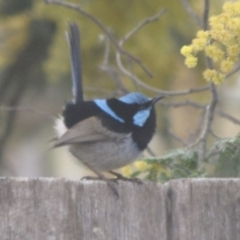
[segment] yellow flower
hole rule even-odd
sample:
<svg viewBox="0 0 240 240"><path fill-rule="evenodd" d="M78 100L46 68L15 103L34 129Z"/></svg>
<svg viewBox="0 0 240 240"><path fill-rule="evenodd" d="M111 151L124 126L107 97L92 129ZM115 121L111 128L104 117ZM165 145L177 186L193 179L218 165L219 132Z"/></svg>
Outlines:
<svg viewBox="0 0 240 240"><path fill-rule="evenodd" d="M188 56L185 60L185 64L186 64L188 68L194 68L197 64L197 58L193 56Z"/></svg>
<svg viewBox="0 0 240 240"><path fill-rule="evenodd" d="M225 2L223 6L223 11L232 15L239 15L240 9L240 3L238 2Z"/></svg>
<svg viewBox="0 0 240 240"><path fill-rule="evenodd" d="M223 11L228 12L232 12L233 4L230 2L225 2L223 5Z"/></svg>
<svg viewBox="0 0 240 240"><path fill-rule="evenodd" d="M192 54L193 52L193 48L190 44L190 46L183 46L181 49L181 54L187 57L188 56Z"/></svg>
<svg viewBox="0 0 240 240"><path fill-rule="evenodd" d="M200 38L208 38L209 36L209 31L207 31L199 30L197 33L197 37Z"/></svg>
<svg viewBox="0 0 240 240"><path fill-rule="evenodd" d="M134 163L134 165L137 169L138 170L142 172L146 170L147 168L148 170L148 164L144 161L138 161Z"/></svg>
<svg viewBox="0 0 240 240"><path fill-rule="evenodd" d="M207 43L208 39L206 38L195 38L197 39L193 39L192 44L193 51L196 53L203 50Z"/></svg>
<svg viewBox="0 0 240 240"><path fill-rule="evenodd" d="M217 74L212 80L216 85L221 84L224 80L225 75L221 73L217 73Z"/></svg>
<svg viewBox="0 0 240 240"><path fill-rule="evenodd" d="M240 19L236 17L234 18L232 18L227 21L229 22L226 22L226 27L234 34L236 34L240 29Z"/></svg>
<svg viewBox="0 0 240 240"><path fill-rule="evenodd" d="M240 1L226 1L223 6L223 12L220 14L209 18L209 23L210 29L206 31L201 30L196 33L196 38L192 40L192 44L190 46L186 46L181 49L181 53L185 56L185 63L190 69L196 66L198 60L196 54L201 51L204 51L207 57L209 57L214 63L215 69L207 69L203 74L204 78L208 81L214 82L216 84L222 83L227 73L231 71L236 63L239 59L240 51Z"/></svg>
<svg viewBox="0 0 240 240"><path fill-rule="evenodd" d="M221 84L223 82L224 78L225 75L216 71L217 70L212 69L208 69L204 71L203 75L205 80L209 82L212 82L216 84Z"/></svg>
<svg viewBox="0 0 240 240"><path fill-rule="evenodd" d="M235 45L231 45L227 47L227 53L229 57L238 57L240 52L240 48L239 44L233 44Z"/></svg>
<svg viewBox="0 0 240 240"><path fill-rule="evenodd" d="M206 55L212 59L212 60L216 62L222 60L222 59L224 56L224 52L219 48L215 45L208 45L205 49L205 51Z"/></svg>
<svg viewBox="0 0 240 240"><path fill-rule="evenodd" d="M209 18L209 23L211 27L211 28L217 24L218 24L219 17L217 16L213 16Z"/></svg>
<svg viewBox="0 0 240 240"><path fill-rule="evenodd" d="M158 163L157 163L153 165L153 168L157 170L158 173L162 173L166 174L167 177L171 177L172 175L172 171L166 166L162 164Z"/></svg>
<svg viewBox="0 0 240 240"><path fill-rule="evenodd" d="M129 177L132 173L132 169L130 165L128 165L124 167L121 169L121 171L123 175Z"/></svg>
<svg viewBox="0 0 240 240"><path fill-rule="evenodd" d="M234 32L227 30L223 30L225 31L222 31L220 36L219 37L219 42L224 45L227 46L234 44L236 35Z"/></svg>
<svg viewBox="0 0 240 240"><path fill-rule="evenodd" d="M229 60L230 59L225 59L227 60L223 60L221 63L220 68L223 73L227 73L231 71L232 70L234 66L234 62Z"/></svg>

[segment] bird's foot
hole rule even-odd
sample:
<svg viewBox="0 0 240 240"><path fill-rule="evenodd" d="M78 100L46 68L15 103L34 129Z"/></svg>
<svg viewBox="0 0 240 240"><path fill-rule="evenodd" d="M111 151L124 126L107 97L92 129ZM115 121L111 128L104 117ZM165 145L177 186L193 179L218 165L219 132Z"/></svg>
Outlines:
<svg viewBox="0 0 240 240"><path fill-rule="evenodd" d="M81 180L100 180L103 178L91 176L84 176L86 177L82 177Z"/></svg>
<svg viewBox="0 0 240 240"><path fill-rule="evenodd" d="M143 182L141 179L137 178L131 178L125 177L121 174L113 171L109 171L109 173L115 176L116 176L116 178L112 180L120 180L132 182L140 184L144 183Z"/></svg>

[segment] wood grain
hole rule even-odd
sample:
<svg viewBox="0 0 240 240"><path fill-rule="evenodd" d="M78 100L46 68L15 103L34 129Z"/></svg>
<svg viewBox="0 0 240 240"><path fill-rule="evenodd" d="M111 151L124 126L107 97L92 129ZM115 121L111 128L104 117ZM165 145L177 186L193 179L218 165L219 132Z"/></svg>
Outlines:
<svg viewBox="0 0 240 240"><path fill-rule="evenodd" d="M176 180L162 185L148 182L141 184L119 181L116 185L120 195L119 200L103 181L72 181L64 179L54 179L40 178L36 179L18 178L0 178L0 240L7 240L96 240L194 240L235 240L240 239L240 179L194 179Z"/></svg>

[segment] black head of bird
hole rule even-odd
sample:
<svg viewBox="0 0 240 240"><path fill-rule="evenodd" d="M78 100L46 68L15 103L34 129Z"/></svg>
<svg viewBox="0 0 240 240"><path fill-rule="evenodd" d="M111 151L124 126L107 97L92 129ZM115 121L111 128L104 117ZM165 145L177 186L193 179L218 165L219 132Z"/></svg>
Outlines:
<svg viewBox="0 0 240 240"><path fill-rule="evenodd" d="M58 137L54 146L56 147L68 145L72 154L95 172L108 171L122 167L134 161L147 146L154 134L156 126L156 116L154 107L155 103L164 97L163 95L152 98L147 98L144 94L137 92L130 93L119 98L101 99L95 99L92 101L84 101L83 97L80 61L79 32L76 24L70 24L70 33L67 35L71 54L73 88L74 100L66 105L63 112L63 117L57 121Z"/></svg>

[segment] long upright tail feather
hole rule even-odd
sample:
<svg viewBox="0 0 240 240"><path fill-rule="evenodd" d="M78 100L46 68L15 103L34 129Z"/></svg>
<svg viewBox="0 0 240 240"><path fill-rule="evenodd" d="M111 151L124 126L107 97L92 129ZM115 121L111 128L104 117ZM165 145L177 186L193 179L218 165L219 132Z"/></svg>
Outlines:
<svg viewBox="0 0 240 240"><path fill-rule="evenodd" d="M71 67L73 90L73 94L75 103L79 103L83 101L83 95L82 76L81 60L80 43L80 35L78 27L76 23L71 23L69 26L69 32L66 32L66 36L69 46L71 58Z"/></svg>

